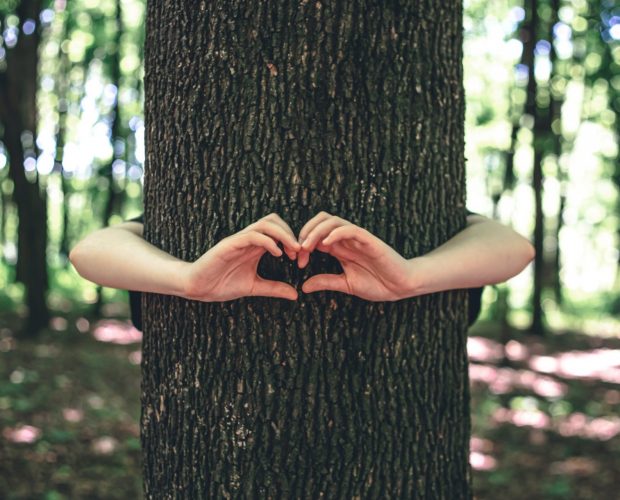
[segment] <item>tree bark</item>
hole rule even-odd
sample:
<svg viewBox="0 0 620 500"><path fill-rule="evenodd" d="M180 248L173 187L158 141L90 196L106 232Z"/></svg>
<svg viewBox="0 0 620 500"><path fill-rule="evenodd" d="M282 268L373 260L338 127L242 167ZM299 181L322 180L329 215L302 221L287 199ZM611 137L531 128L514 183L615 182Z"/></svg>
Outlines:
<svg viewBox="0 0 620 500"><path fill-rule="evenodd" d="M297 234L306 221L323 209L370 230L407 258L429 252L465 227L464 98L462 79L462 5L433 0L398 3L336 2L206 2L155 0L148 2L145 49L145 119L146 123L145 234L147 241L188 262L196 259L217 242L271 212L278 212ZM305 295L299 287L309 275L343 270L333 257L316 251L303 271L291 261L266 254L257 267L260 275L298 285L301 297L295 302L259 296L220 303L205 303L152 293L143 293L142 435L145 498L471 498L469 456L470 419L466 348L467 291L453 290L392 302L371 302L331 291Z"/></svg>

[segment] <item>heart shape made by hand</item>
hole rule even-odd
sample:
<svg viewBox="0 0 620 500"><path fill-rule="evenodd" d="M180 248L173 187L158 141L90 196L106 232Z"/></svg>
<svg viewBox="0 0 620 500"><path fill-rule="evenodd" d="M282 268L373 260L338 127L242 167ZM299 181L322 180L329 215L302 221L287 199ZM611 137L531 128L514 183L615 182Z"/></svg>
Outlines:
<svg viewBox="0 0 620 500"><path fill-rule="evenodd" d="M416 295L421 285L418 272L421 262L416 258L406 259L386 243L365 229L339 217L322 211L305 224L296 238L291 228L279 215L272 213L234 234L223 239L197 260L189 265L183 274L185 296L190 299L209 301L226 301L245 296L267 296L296 300L298 296L297 290L288 283L265 279L256 274L259 260L267 251L279 258L283 252L277 244L282 243L284 251L291 260L296 260L300 270L308 265L311 252L317 250L331 255L339 261L344 272L337 274L324 273L311 276L302 285L302 292L309 293L325 290L332 290L354 295L372 301L392 301Z"/></svg>

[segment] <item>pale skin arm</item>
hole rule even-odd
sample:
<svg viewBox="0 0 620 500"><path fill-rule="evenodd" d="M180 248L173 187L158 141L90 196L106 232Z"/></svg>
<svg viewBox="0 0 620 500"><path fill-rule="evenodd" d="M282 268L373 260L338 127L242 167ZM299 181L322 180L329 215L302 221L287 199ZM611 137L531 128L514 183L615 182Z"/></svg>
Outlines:
<svg viewBox="0 0 620 500"><path fill-rule="evenodd" d="M290 259L295 259L300 246L289 226L276 214L272 213L255 222L238 232L224 238L193 262L183 261L152 245L143 238L143 224L133 221L101 229L89 234L72 249L69 257L75 268L82 277L101 285L115 288L180 296L188 299L206 301L225 301L247 296L266 296L296 300L298 295L296 289L290 285L282 282L264 279L256 274L256 270L262 255L269 252L276 257L281 257L285 252ZM278 242L282 243L284 251L278 246Z"/></svg>
<svg viewBox="0 0 620 500"><path fill-rule="evenodd" d="M180 296L184 296L184 286L180 278L184 273L184 269L187 263L152 245L143 239L143 223L132 221L96 230L85 237L71 250L69 258L74 267L83 278L103 286L120 289L142 291Z"/></svg>
<svg viewBox="0 0 620 500"><path fill-rule="evenodd" d="M225 238L193 263L182 261L146 242L142 237L143 225L138 222L128 222L96 231L85 238L71 251L70 260L81 276L100 285L123 289L175 295L202 301L223 301L245 296L258 295L297 299L297 290L288 284L262 279L255 274L260 257L267 251L278 257L282 254L275 241L281 241L290 260L297 259L299 267L306 267L311 252L315 249L332 254L341 262L344 274L318 274L311 277L301 286L305 293L332 289L374 301L389 301L451 289L470 288L503 282L521 272L534 257L534 248L527 239L506 226L480 215L469 215L464 229L442 245L424 255L406 259L384 242L366 230L339 217L322 212L303 226L297 243L289 226L276 214L271 214L232 236Z"/></svg>
<svg viewBox="0 0 620 500"><path fill-rule="evenodd" d="M298 264L301 269L307 265L310 253L315 249L331 254L340 261L344 272L339 274L319 274L311 277L302 285L302 290L307 293L323 290L333 290L351 294L371 301L396 300L451 289L473 288L505 281L521 272L534 257L534 248L526 238L504 225L480 215L467 215L467 226L443 244L424 255L406 259L386 243L365 229L337 216L322 211L307 223L300 232L299 238L303 245L298 257Z"/></svg>
<svg viewBox="0 0 620 500"><path fill-rule="evenodd" d="M422 275L418 291L421 294L453 289L480 287L485 285L501 283L517 275L534 259L535 251L530 241L510 228L492 219L479 215L467 215L467 227L458 233L445 243L426 254L409 260L413 270L419 269Z"/></svg>

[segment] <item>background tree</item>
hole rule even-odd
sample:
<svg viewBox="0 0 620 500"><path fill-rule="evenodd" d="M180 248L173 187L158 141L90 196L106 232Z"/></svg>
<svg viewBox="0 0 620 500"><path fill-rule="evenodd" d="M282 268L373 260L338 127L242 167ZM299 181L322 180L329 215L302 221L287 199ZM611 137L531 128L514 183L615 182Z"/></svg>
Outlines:
<svg viewBox="0 0 620 500"><path fill-rule="evenodd" d="M46 257L47 237L47 217L46 192L41 187L35 165L38 152L36 141L37 135L37 90L38 56L40 33L38 22L42 2L38 0L23 0L16 6L13 18L17 20L17 26L9 26L6 56L6 66L0 74L0 120L3 131L3 141L9 158L9 172L14 188L13 196L19 217L17 247L16 281L23 283L25 288L25 302L28 307L28 320L23 330L31 336L47 325L49 314L46 301L48 282Z"/></svg>
<svg viewBox="0 0 620 500"><path fill-rule="evenodd" d="M465 225L464 100L462 80L462 5L437 1L384 4L300 2L201 3L160 0L147 5L145 60L145 103L147 162L145 177L145 238L180 259L191 261L225 237L272 211L280 214L297 231L315 213L325 209L366 228L408 258L427 253L461 230ZM265 498L311 497L470 498L468 385L466 351L466 291L456 290L378 304L337 293L302 294L296 303L256 297L221 303L203 303L154 294L144 295L142 429L145 488L147 498L255 495ZM290 261L265 255L259 266L261 276L298 284L314 273L342 271L334 258L315 252L309 267L299 272Z"/></svg>
<svg viewBox="0 0 620 500"><path fill-rule="evenodd" d="M535 298L531 267L507 282L485 287L481 316L468 332L472 420L471 461L477 498L614 498L618 492L620 395L613 353L617 350L620 273L619 204L620 8L614 0L536 0L535 46L523 47L531 27L531 0L464 0L464 69L466 101L467 206L471 210L503 222L527 237L535 234L534 123L525 113L529 75L533 72L537 89L535 113L540 126L550 118L553 137L537 142L542 161L543 269L539 297L546 334L543 342L531 329ZM29 95L18 112L31 113L36 102L36 132L17 133L18 120L8 121L14 131L0 130L0 497L139 499L142 486L139 433L140 333L127 323L128 299L126 291L102 287L100 316L96 311L97 286L81 278L67 260L68 250L87 233L143 212L144 132L142 94L145 0L123 0L118 24L118 0L41 0L38 18L27 8L33 0L0 0L0 78L6 83L10 64L19 61L31 70L36 57L36 81L24 79L19 91ZM49 291L32 289L38 297L46 297L52 320L36 339L19 336L27 320L29 293L17 268L29 261L30 246L18 244L20 224L47 231L46 257ZM17 207L19 166L27 180L37 186L47 208L31 220ZM26 163L11 164L12 138L22 138ZM15 57L18 42L32 41L36 31L39 47ZM290 139L298 158L309 154L316 165L317 148L299 150L299 140ZM105 215L112 190L116 195L111 214ZM273 38L270 32L261 38L261 51ZM313 90L317 106L330 101ZM354 130L358 141L369 137L362 128ZM228 147L225 142L210 139L211 148ZM310 55L310 72L322 69ZM278 74L270 84L288 74L274 64ZM255 203L242 192L237 203ZM225 221L222 234L237 224ZM32 268L42 265L41 250ZM339 83L339 74L325 73ZM396 224L386 216L381 224ZM314 271L324 270L318 259ZM373 195L365 182L365 196ZM302 222L290 221L297 230Z"/></svg>

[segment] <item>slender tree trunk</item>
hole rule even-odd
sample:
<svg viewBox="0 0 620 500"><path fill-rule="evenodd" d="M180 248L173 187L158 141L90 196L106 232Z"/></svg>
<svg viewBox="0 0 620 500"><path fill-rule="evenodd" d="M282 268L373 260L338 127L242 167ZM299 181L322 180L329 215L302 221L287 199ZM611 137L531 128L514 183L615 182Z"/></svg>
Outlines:
<svg viewBox="0 0 620 500"><path fill-rule="evenodd" d="M63 214L63 225L59 248L59 254L69 262L68 257L71 247L71 242L69 237L70 215L71 184L67 178L64 168L63 161L68 110L69 90L70 86L69 77L71 65L67 54L59 44L57 55L58 61L58 69L55 82L57 90L58 106L58 124L56 138L55 165L54 170L59 173L63 200L62 206ZM63 7L59 6L56 10L55 17L60 16L62 24L59 30L58 39L64 40L69 30L70 17Z"/></svg>
<svg viewBox="0 0 620 500"><path fill-rule="evenodd" d="M39 16L41 9L40 0L23 0L18 6L15 12L20 21L20 32L16 45L6 51L6 70L0 74L0 120L4 128L3 140L7 149L9 160L9 174L14 184L13 198L16 204L19 219L18 230L18 260L16 268L16 279L25 285L25 299L29 313L23 333L34 335L48 323L49 314L45 299L48 286L46 258L47 236L47 211L45 191L40 186L36 169L29 178L24 170L24 162L27 156L37 158L36 140L37 126L36 100L39 33ZM28 34L23 29L25 21L36 21L35 30Z"/></svg>
<svg viewBox="0 0 620 500"><path fill-rule="evenodd" d="M113 107L111 111L111 139L113 150L113 154L109 163L103 170L103 175L107 179L109 187L108 192L108 196L104 211L103 226L108 225L109 219L113 214L116 208L121 205L119 197L120 195L116 189L114 183L113 169L115 161L124 158L126 146L121 152L118 142L125 140L121 135L120 109L119 102L121 80L120 61L120 53L123 30L121 0L116 0L115 28L116 30L114 44L115 49L110 58L111 83L116 87L116 94Z"/></svg>
<svg viewBox="0 0 620 500"><path fill-rule="evenodd" d="M120 62L120 49L123 30L121 0L116 0L115 26L116 30L114 44L115 48L110 61L111 77L112 83L116 88L116 94L111 114L112 127L111 128L111 140L113 151L112 157L108 165L103 168L103 177L107 180L108 188L107 195L108 195L103 214L103 227L107 226L116 208L121 206L122 202L122 192L115 187L113 171L114 163L125 156L126 144L124 144L122 152L119 149L119 142L125 140L121 136L120 129L121 129L119 100L121 79ZM97 299L93 309L93 316L99 316L103 303L102 286L97 286Z"/></svg>
<svg viewBox="0 0 620 500"><path fill-rule="evenodd" d="M524 55L527 59L528 72L527 95L525 111L533 120L533 142L532 146L534 151L532 179L532 186L534 194L535 219L534 236L534 244L536 255L534 262L534 285L532 301L533 314L530 329L533 334L543 335L546 329L543 319L542 298L543 280L545 267L543 242L544 234L544 220L542 203L543 177L542 165L543 153L543 139L542 135L546 133L546 128L538 109L537 102L538 88L535 76L535 49L539 31L538 0L527 0L526 4L527 28L529 35L524 45Z"/></svg>
<svg viewBox="0 0 620 500"><path fill-rule="evenodd" d="M617 75L617 69L615 67L614 57L612 53L616 46L614 43L603 43L599 41L602 45L602 60L599 67L599 71L589 76L592 83L600 78L610 81ZM613 85L607 85L607 91L609 104L609 108L615 115L613 130L617 142L620 142L620 89ZM617 264L614 285L612 289L617 295L611 305L610 314L620 314L620 283L620 223L616 228L616 240L618 244L617 251ZM610 178L616 188L617 192L620 192L620 150L617 149L616 157L612 159L613 165L610 174ZM620 197L616 197L615 213L620 215ZM600 13L597 9L592 9L591 14L592 17L599 16L607 12ZM583 67L584 61L578 61ZM588 76L584 79L588 84ZM610 12L613 6L609 6Z"/></svg>
<svg viewBox="0 0 620 500"><path fill-rule="evenodd" d="M376 234L407 258L425 254L465 227L464 100L462 81L462 5L434 0L397 3L335 2L206 2L155 0L148 2L145 50L145 110L147 155L145 177L145 239L181 259L193 261L214 244L270 212L278 212L296 231L321 209L344 217ZM467 291L453 290L399 301L376 303L334 292L302 294L297 302L253 296L223 303L205 303L157 294L143 294L142 433L145 498L405 498L450 499L471 498L469 456L470 419L466 347ZM298 270L295 263L266 254L258 267L259 274L299 285L313 273L342 271L331 256L316 252L307 269Z"/></svg>
<svg viewBox="0 0 620 500"><path fill-rule="evenodd" d="M563 223L563 216L566 203L566 187L567 173L561 164L560 160L562 153L561 115L563 100L563 96L553 89L552 84L553 79L560 76L559 63L554 43L554 27L559 20L560 0L551 0L550 4L552 11L549 27L551 73L549 83L550 104L548 110L548 119L549 133L552 139L553 154L555 158L557 178L560 185L559 206L553 233L556 243L553 260L550 264L550 274L553 285L554 296L557 304L561 306L563 302L562 283L560 278L561 262L561 247L559 243L559 239Z"/></svg>

